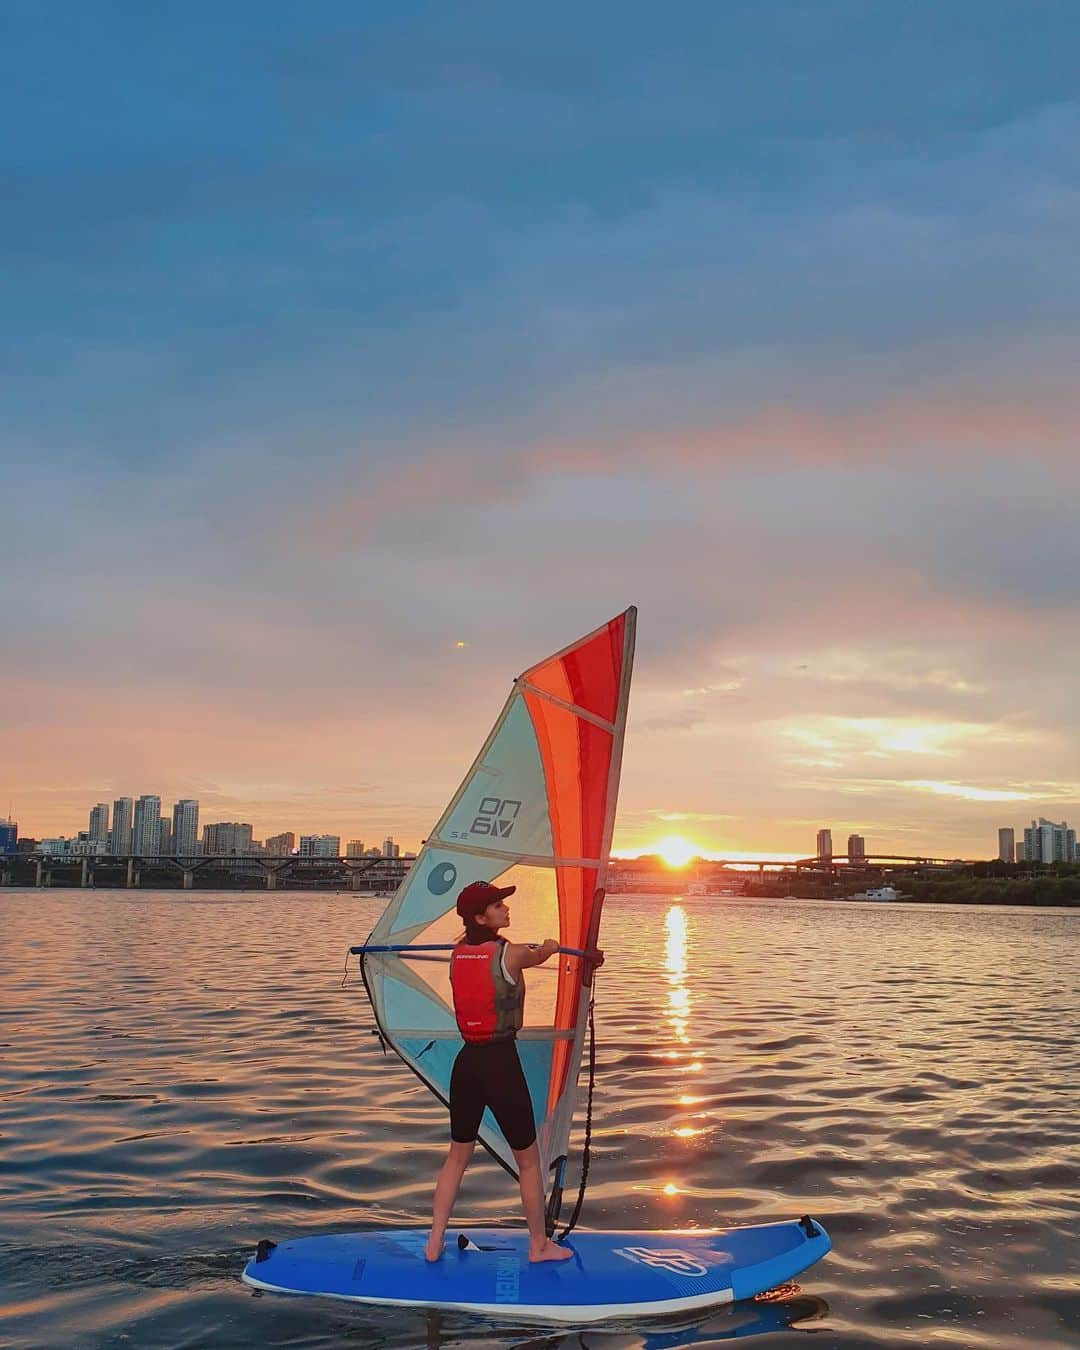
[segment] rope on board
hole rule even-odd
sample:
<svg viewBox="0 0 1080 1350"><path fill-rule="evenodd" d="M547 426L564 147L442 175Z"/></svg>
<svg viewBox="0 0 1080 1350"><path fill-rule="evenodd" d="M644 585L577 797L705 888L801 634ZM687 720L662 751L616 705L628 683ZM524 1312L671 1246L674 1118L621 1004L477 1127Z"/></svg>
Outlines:
<svg viewBox="0 0 1080 1350"><path fill-rule="evenodd" d="M590 998L588 1010L589 1045L589 1073L584 1138L578 1196L568 1223L556 1240L564 1241L575 1226L580 1216L586 1190L591 1154L592 1116L596 1060L596 1044L594 1014L594 1000Z"/></svg>

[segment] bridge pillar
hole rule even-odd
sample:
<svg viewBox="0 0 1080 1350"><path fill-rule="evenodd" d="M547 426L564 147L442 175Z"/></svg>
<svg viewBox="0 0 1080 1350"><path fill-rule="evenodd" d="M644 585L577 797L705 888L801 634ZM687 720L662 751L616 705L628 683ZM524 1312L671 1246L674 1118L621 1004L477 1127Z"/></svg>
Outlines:
<svg viewBox="0 0 1080 1350"><path fill-rule="evenodd" d="M194 869L184 869L183 874L183 889L188 890L193 889Z"/></svg>

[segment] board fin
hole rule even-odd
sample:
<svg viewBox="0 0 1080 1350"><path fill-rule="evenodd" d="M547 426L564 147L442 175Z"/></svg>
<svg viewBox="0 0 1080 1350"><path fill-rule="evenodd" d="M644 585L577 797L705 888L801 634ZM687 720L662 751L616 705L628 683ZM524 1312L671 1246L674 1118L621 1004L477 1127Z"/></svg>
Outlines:
<svg viewBox="0 0 1080 1350"><path fill-rule="evenodd" d="M484 1252L501 1251L514 1251L512 1247L489 1246L477 1244L464 1233L459 1233L457 1239L457 1245L460 1251L480 1251Z"/></svg>

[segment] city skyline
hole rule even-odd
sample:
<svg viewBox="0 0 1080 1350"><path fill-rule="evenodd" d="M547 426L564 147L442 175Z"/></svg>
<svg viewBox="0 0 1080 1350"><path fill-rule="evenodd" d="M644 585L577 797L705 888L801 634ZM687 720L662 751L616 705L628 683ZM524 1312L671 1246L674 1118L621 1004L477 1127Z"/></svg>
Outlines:
<svg viewBox="0 0 1080 1350"><path fill-rule="evenodd" d="M172 807L171 818L158 814L158 830L152 829L153 810L161 811L161 798L153 794L142 794L134 804L131 797L119 797L112 803L114 826L110 825L109 803L97 803L89 809L88 828L71 834L26 833L12 817L0 818L4 833L0 841L0 853L12 853L20 843L77 845L80 857L90 852L98 854L132 854L145 857L250 854L285 855L296 852L301 856L341 856L341 836L323 833L298 836L291 830L258 840L250 822L208 821L199 832L199 801L192 799L179 799ZM361 840L349 839L346 856L403 857L403 847L389 834L378 847L366 848ZM134 828L133 820L139 819L139 829Z"/></svg>
<svg viewBox="0 0 1080 1350"><path fill-rule="evenodd" d="M153 16L111 9L69 43L63 25L20 6L5 35L15 70L51 70L66 96L29 77L12 85L19 134L0 234L6 269L7 395L0 450L6 496L0 802L47 833L138 783L255 827L425 836L477 753L516 673L633 603L641 611L615 848L635 850L676 832L709 852L801 850L823 819L890 852L983 853L1003 814L1080 815L1080 574L1078 404L1075 16L1058 6L953 7L873 8L854 23L850 6L826 2L802 19L786 6L687 6L675 21L574 13L575 44L550 16L514 7L426 13L420 40L397 10L281 8L269 44L222 40L220 11L198 6Z"/></svg>
<svg viewBox="0 0 1080 1350"><path fill-rule="evenodd" d="M196 799L179 799L172 805L171 818L160 815L159 847L137 845L139 837L130 823L145 803L161 812L162 800L157 794L142 794L134 804L131 796L114 799L111 825L109 803L99 802L89 808L88 829L72 835L42 833L40 839L101 844L101 852L189 855L257 852L276 855L355 857L370 855L398 857L418 852L421 842L403 845L388 834L380 844L368 849L361 839L349 838L343 848L343 834L285 831L259 840L251 822L207 821L199 832L200 802ZM814 857L831 860L834 856L855 864L874 857L905 856L934 857L934 848L911 845L912 853L899 855L885 848L868 848L865 834L849 833L843 853L834 852L831 825L818 825L813 849L787 853L776 849L760 851L733 850L719 851L701 847L682 835L670 833L636 849L613 847L612 858L625 859L654 853L676 868L697 857L704 861L726 858L731 861L795 861ZM968 860L996 858L1000 861L1074 862L1080 860L1075 831L1065 821L1055 822L1040 816L1022 829L1023 843L1016 844L1016 826L997 826L997 854L990 839L984 852L974 852ZM10 816L0 823L9 827L8 852L18 837L31 837ZM118 829L120 844L116 847L114 837Z"/></svg>

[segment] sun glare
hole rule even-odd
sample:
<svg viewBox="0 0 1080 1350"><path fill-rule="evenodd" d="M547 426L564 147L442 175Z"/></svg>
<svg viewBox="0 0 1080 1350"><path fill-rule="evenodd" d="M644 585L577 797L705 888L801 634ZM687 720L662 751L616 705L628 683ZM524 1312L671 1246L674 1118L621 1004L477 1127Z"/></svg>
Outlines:
<svg viewBox="0 0 1080 1350"><path fill-rule="evenodd" d="M678 869L684 867L694 857L698 855L698 849L689 841L681 836L675 835L669 835L657 841L652 847L650 851L660 856L667 866Z"/></svg>

